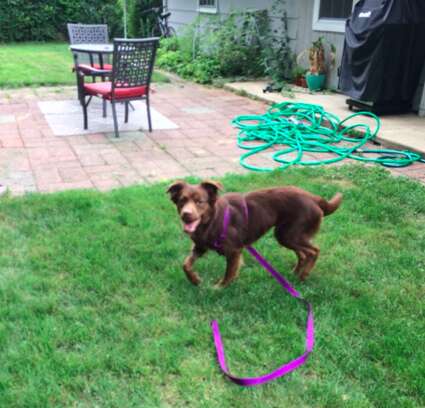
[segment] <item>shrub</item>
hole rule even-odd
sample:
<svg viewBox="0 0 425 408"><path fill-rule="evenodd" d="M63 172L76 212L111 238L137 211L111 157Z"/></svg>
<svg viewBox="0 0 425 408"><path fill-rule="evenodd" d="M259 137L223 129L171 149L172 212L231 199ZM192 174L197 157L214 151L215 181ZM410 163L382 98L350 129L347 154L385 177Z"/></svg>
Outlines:
<svg viewBox="0 0 425 408"><path fill-rule="evenodd" d="M122 7L114 0L0 0L0 42L64 40L68 38L67 33L66 23L70 22L91 23L108 23L111 37L122 36Z"/></svg>
<svg viewBox="0 0 425 408"><path fill-rule="evenodd" d="M238 13L234 12L224 19L213 17L205 17L199 18L187 28L178 38L162 39L157 61L158 66L173 71L186 78L190 78L201 83L211 83L213 79L221 77L248 76L255 76L262 75L264 71L261 59L261 49L260 34L261 30L260 17L265 18L267 14L255 14L246 12Z"/></svg>
<svg viewBox="0 0 425 408"><path fill-rule="evenodd" d="M226 18L222 20L218 19L213 19L203 32L201 30L201 36L198 53L216 60L219 63L221 75L229 77L238 76L255 76L262 75L264 71L261 61L261 53L262 41L268 26L267 10L253 12L233 12Z"/></svg>
<svg viewBox="0 0 425 408"><path fill-rule="evenodd" d="M182 77L191 79L197 82L204 84L211 83L212 79L220 76L220 68L218 63L216 60L202 56L199 56L193 59L188 55L178 50L164 50L163 39L160 46L162 47L158 50L157 63L158 67L167 69L176 73Z"/></svg>
<svg viewBox="0 0 425 408"><path fill-rule="evenodd" d="M288 31L288 19L287 12L285 8L285 2L279 1L275 1L273 4L271 9L274 15L278 17L279 24L278 24L276 29L272 29L271 25L267 26L266 40L262 49L262 58L265 69L265 73L270 77L275 87L280 88L284 82L293 79L294 69L296 65L296 59L294 54L290 47L290 39Z"/></svg>
<svg viewBox="0 0 425 408"><path fill-rule="evenodd" d="M202 16L186 28L184 32L176 39L168 39L162 40L157 59L158 66L173 71L182 76L203 83L210 83L221 77L260 77L266 75L270 76L274 82L290 79L294 64L294 57L289 45L289 41L286 10L278 8L282 2L276 1L273 10L281 13L282 27L279 32L272 30L267 10L251 12L247 11L230 13L227 17L218 16L208 17Z"/></svg>
<svg viewBox="0 0 425 408"><path fill-rule="evenodd" d="M129 32L132 37L147 37L151 36L153 30L156 26L156 21L155 17L153 13L148 13L144 14L144 11L154 7L158 7L162 8L162 0L132 0L127 3L129 4L128 8L129 12L128 16L129 26Z"/></svg>

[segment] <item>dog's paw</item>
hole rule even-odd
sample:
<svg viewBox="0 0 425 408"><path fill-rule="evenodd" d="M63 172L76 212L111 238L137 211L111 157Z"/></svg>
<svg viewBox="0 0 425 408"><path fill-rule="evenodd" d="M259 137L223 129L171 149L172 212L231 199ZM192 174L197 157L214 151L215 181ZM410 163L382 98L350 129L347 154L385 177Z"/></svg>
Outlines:
<svg viewBox="0 0 425 408"><path fill-rule="evenodd" d="M223 279L225 278L221 278L214 284L213 288L217 290L218 289L222 289L226 287L231 283L229 282L227 282Z"/></svg>
<svg viewBox="0 0 425 408"><path fill-rule="evenodd" d="M241 253L239 260L239 268L243 267L244 265L245 267L245 263L243 255Z"/></svg>
<svg viewBox="0 0 425 408"><path fill-rule="evenodd" d="M202 281L198 274L194 273L189 277L188 277L190 281L193 285L198 286Z"/></svg>

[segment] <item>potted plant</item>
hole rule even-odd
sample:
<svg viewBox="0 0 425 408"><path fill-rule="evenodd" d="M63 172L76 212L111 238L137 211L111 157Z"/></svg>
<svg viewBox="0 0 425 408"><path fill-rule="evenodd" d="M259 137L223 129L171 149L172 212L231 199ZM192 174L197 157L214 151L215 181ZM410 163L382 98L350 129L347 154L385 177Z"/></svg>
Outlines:
<svg viewBox="0 0 425 408"><path fill-rule="evenodd" d="M327 64L325 48L325 39L321 35L317 40L313 41L311 47L301 53L299 57L300 57L308 52L308 58L309 68L305 76L308 87L311 91L316 91L324 88L326 80ZM329 44L330 49L329 56L329 64L330 66L334 65L335 61L336 48L333 44Z"/></svg>
<svg viewBox="0 0 425 408"><path fill-rule="evenodd" d="M323 40L323 37L319 37L316 41L313 41L312 46L308 50L308 57L310 66L309 70L306 75L306 79L309 89L313 91L322 89L325 83L326 77L325 52Z"/></svg>
<svg viewBox="0 0 425 408"><path fill-rule="evenodd" d="M307 85L305 77L307 71L308 70L299 65L296 65L296 66L293 70L292 74L293 82L296 86L301 86L299 87L307 88Z"/></svg>

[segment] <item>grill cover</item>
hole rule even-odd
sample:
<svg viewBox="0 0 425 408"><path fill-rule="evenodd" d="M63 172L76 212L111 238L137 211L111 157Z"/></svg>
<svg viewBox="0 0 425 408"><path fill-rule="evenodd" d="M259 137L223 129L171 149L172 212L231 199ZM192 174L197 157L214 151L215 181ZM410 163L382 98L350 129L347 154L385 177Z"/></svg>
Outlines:
<svg viewBox="0 0 425 408"><path fill-rule="evenodd" d="M345 40L341 66L341 73L339 85L343 92L355 99L380 104L394 103L411 105L413 97L419 81L421 71L425 63L425 0L361 0L355 5L352 15L346 22Z"/></svg>

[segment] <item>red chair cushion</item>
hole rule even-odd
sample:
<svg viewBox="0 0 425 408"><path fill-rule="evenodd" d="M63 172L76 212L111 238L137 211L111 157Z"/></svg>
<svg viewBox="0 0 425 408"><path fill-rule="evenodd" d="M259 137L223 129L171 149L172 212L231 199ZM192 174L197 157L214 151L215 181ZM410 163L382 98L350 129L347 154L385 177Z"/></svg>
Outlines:
<svg viewBox="0 0 425 408"><path fill-rule="evenodd" d="M78 68L86 74L90 74L93 68L96 69L102 69L100 64L93 64L93 66L86 64L80 64L79 63ZM110 64L103 64L103 69L105 70L112 71L112 65Z"/></svg>
<svg viewBox="0 0 425 408"><path fill-rule="evenodd" d="M90 95L101 96L102 98L110 100L112 96L111 93L111 88L112 84L108 81L109 82L103 82L89 83L84 85L84 89L86 93ZM148 88L147 86L137 86L139 87L123 88L115 88L114 99L121 99L142 97L142 96L146 95Z"/></svg>

